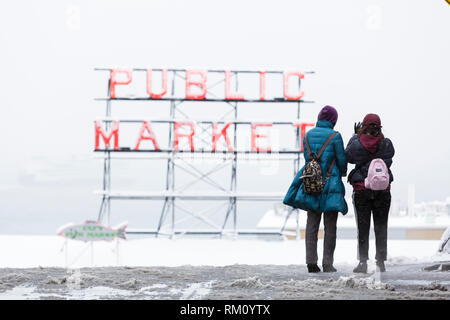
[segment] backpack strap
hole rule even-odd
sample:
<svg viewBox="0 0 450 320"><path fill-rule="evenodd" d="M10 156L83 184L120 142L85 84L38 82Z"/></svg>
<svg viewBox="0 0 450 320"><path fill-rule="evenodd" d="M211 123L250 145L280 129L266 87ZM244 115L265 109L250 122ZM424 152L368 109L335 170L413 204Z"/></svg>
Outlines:
<svg viewBox="0 0 450 320"><path fill-rule="evenodd" d="M327 139L322 146L318 154L316 154L316 159L318 160L324 151L326 147L334 136L335 136L337 132L335 130ZM309 162L312 158L312 155L310 147L308 141L308 136L309 135L305 134L305 145L307 149L309 156Z"/></svg>
<svg viewBox="0 0 450 320"><path fill-rule="evenodd" d="M309 135L305 134L305 145L308 152L309 158L308 162L309 161L313 160L312 159L312 156L310 147L308 141L308 136Z"/></svg>
<svg viewBox="0 0 450 320"><path fill-rule="evenodd" d="M328 170L326 175L325 182L326 184L326 182L330 176L331 174L331 172L336 160L336 158L333 158L333 159Z"/></svg>
<svg viewBox="0 0 450 320"><path fill-rule="evenodd" d="M324 151L326 147L334 136L335 136L337 132L336 131L332 133L325 142L318 154L317 158L321 158L320 157ZM325 179L325 183L326 183L331 174L331 172L336 160L334 157L327 172Z"/></svg>
<svg viewBox="0 0 450 320"><path fill-rule="evenodd" d="M319 159L327 146L331 140L336 134L338 132L334 131L328 138L325 142L317 155L317 159Z"/></svg>

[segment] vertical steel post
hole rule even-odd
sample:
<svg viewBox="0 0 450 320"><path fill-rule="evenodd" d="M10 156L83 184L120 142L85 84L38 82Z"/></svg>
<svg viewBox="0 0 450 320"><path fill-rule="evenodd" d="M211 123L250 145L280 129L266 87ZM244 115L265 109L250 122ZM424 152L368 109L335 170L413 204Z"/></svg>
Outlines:
<svg viewBox="0 0 450 320"><path fill-rule="evenodd" d="M174 199L171 197L165 197L164 204L161 213L155 237L159 237L160 230L167 214L172 208L172 237L174 233ZM173 173L174 167L174 153L173 150L170 156L167 161L166 180L166 192L172 191L173 193L174 181ZM174 143L173 139L174 131L174 122L172 121L169 125L168 149L174 149ZM175 117L175 101L170 101L170 118L173 120ZM176 71L173 71L172 85L171 92L173 98L175 91L175 85Z"/></svg>
<svg viewBox="0 0 450 320"><path fill-rule="evenodd" d="M90 241L91 255L91 267L95 266L94 265L94 252L93 241Z"/></svg>
<svg viewBox="0 0 450 320"><path fill-rule="evenodd" d="M108 148L105 148L105 154L103 176L103 191L104 193L97 220L100 222L103 220L104 213L106 212L108 217L107 216L108 222L108 226L110 226L110 196L109 196L111 188L111 182L110 184L111 178L110 173L111 168L110 163L111 162L110 151ZM106 116L108 119L111 115L111 102L110 89L111 77L108 81L107 96L108 98L106 102ZM109 130L111 126L111 122L106 122L105 125L106 130Z"/></svg>
<svg viewBox="0 0 450 320"><path fill-rule="evenodd" d="M111 181L111 156L109 148L107 148L107 152L106 153L107 157L106 161L107 163L106 168L107 166L107 185L106 183L107 191L107 212L108 226L110 226L111 200L110 202ZM108 119L111 115L111 100L109 99L107 101L106 116ZM111 97L110 92L110 86L111 78L108 83L108 98L110 98ZM107 131L110 130L111 126L111 122L110 122L105 125Z"/></svg>
<svg viewBox="0 0 450 320"><path fill-rule="evenodd" d="M64 245L65 257L65 267L67 270L68 266L68 240L66 237Z"/></svg>
<svg viewBox="0 0 450 320"><path fill-rule="evenodd" d="M232 178L232 193L233 191L235 195L236 194L237 190L237 152L235 152L234 155L233 159ZM237 205L236 196L232 197L233 213L233 226L234 236L236 239L237 235ZM234 128L234 150L237 151L237 126L235 123ZM238 116L238 103L236 100L235 104L235 108L234 117L236 120ZM235 72L236 91L238 91L239 85L238 78L238 74L239 73Z"/></svg>
<svg viewBox="0 0 450 320"><path fill-rule="evenodd" d="M171 129L172 134L170 134L169 138L169 142L171 145L172 150L171 154L170 165L170 173L171 171L170 179L171 177L170 186L170 191L173 196L175 185L175 174L174 169L175 171L174 161L175 139L174 135L175 135L174 129L175 125L174 120L175 120L176 106L175 101L171 101L171 105L170 114L172 122ZM175 199L172 195L171 200L171 240L174 236L175 232ZM172 97L175 93L175 86L176 70L173 74L172 87Z"/></svg>
<svg viewBox="0 0 450 320"><path fill-rule="evenodd" d="M301 141L301 136L300 129L298 126L296 129L296 146L297 150L301 151L301 146L302 142ZM296 240L300 240L299 218L299 213L298 209L295 209L296 213ZM297 157L294 161L294 178L300 169L300 152L299 154L298 152ZM299 101L297 104L297 119L300 119L301 102ZM300 78L299 80L299 89L300 87ZM291 206L290 210L294 210Z"/></svg>
<svg viewBox="0 0 450 320"><path fill-rule="evenodd" d="M118 267L120 263L119 256L119 240L117 237L116 242L116 264Z"/></svg>
<svg viewBox="0 0 450 320"><path fill-rule="evenodd" d="M296 146L297 150L301 151L301 136L300 129L298 126L296 129ZM300 153L297 154L297 159L294 160L294 178L300 168ZM300 107L301 102L299 101L297 104L297 119L300 119L300 111L301 105Z"/></svg>
<svg viewBox="0 0 450 320"><path fill-rule="evenodd" d="M108 196L107 199L107 226L110 226L111 206L110 194L111 188L111 155L109 151L107 153L107 175L108 177L107 182L108 180L107 187Z"/></svg>

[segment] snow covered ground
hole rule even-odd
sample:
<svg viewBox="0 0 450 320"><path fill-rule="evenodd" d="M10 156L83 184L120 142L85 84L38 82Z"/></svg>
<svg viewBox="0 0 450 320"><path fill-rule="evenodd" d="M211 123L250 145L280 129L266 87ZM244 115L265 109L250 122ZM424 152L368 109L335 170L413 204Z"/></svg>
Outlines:
<svg viewBox="0 0 450 320"><path fill-rule="evenodd" d="M364 275L353 274L352 270L356 263L356 240L338 240L335 255L336 273L308 274L304 265L305 245L304 240L295 241L244 239L196 239L182 238L177 239L151 238L134 239L119 242L118 251L116 242L94 242L93 251L90 245L82 242L69 241L65 252L65 239L54 236L0 236L0 299L388 299L450 299L450 271L424 271L424 267L450 260L450 255L436 255L439 241L389 240L388 245L387 273L378 274L372 261L369 265L369 273ZM370 257L374 256L374 243L370 242ZM321 257L322 241L319 241L318 252Z"/></svg>
<svg viewBox="0 0 450 320"><path fill-rule="evenodd" d="M264 264L284 265L305 263L305 244L304 240L295 241L246 239L242 238L237 239L183 238L173 239L152 237L132 239L124 241L120 240L118 247L116 241L110 242L95 242L91 248L90 243L68 240L66 251L65 239L57 236L19 236L1 235L0 240L0 268L66 267L75 268L97 266L162 266L201 265L222 266L236 264L247 264L251 265ZM439 240L388 240L388 251L389 261L397 263L415 263L442 260L441 256L436 255L439 244ZM354 265L356 261L357 240L338 239L335 254L335 263ZM375 256L375 242L370 241L370 257ZM322 250L322 240L319 240L318 249L319 255Z"/></svg>

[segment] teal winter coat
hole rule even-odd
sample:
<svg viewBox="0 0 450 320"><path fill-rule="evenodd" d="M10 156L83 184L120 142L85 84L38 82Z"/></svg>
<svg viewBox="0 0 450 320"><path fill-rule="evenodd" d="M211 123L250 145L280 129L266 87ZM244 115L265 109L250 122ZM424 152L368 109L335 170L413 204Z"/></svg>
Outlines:
<svg viewBox="0 0 450 320"><path fill-rule="evenodd" d="M284 204L297 208L305 210L311 210L320 212L337 211L345 215L348 211L347 203L344 198L345 194L345 189L341 178L347 175L347 162L342 137L338 131L325 149L320 158L320 163L324 180L331 163L334 158L336 159L329 178L321 194L315 195L308 194L304 192L302 176L304 167L297 173L283 201ZM308 140L311 151L317 154L328 137L334 132L332 123L324 120L318 120L315 127L307 132ZM305 164L309 162L309 155L306 148L304 137L303 141Z"/></svg>

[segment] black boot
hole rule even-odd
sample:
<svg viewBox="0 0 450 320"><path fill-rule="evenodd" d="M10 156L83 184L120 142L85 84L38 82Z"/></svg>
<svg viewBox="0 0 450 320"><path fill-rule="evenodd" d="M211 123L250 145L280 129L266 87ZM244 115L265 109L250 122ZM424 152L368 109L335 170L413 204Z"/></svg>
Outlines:
<svg viewBox="0 0 450 320"><path fill-rule="evenodd" d="M386 270L385 266L384 261L376 261L376 263L377 271L381 272L385 272Z"/></svg>
<svg viewBox="0 0 450 320"><path fill-rule="evenodd" d="M333 266L332 264L326 264L324 265L323 266L323 272L335 272L337 271Z"/></svg>
<svg viewBox="0 0 450 320"><path fill-rule="evenodd" d="M357 267L353 269L353 272L356 273L367 273L367 262L360 262Z"/></svg>
<svg viewBox="0 0 450 320"><path fill-rule="evenodd" d="M311 273L316 273L321 271L317 264L307 264L308 272Z"/></svg>

